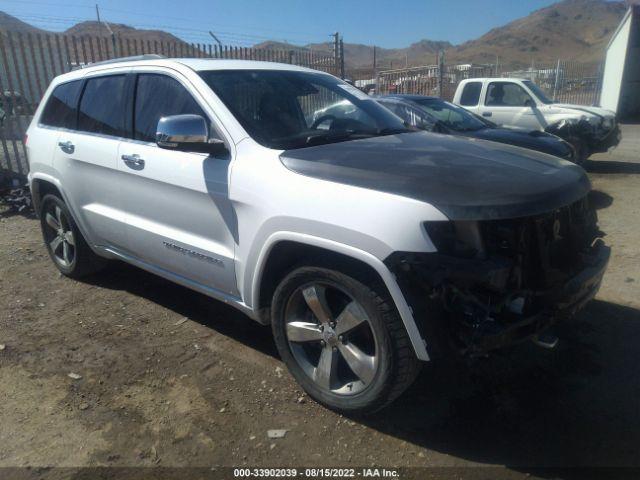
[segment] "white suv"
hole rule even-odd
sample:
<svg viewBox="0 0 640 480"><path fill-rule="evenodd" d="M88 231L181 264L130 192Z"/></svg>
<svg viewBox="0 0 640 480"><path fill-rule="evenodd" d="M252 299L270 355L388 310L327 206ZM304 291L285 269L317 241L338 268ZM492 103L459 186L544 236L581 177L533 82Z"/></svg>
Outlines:
<svg viewBox="0 0 640 480"><path fill-rule="evenodd" d="M328 74L289 65L248 61L145 58L97 64L56 78L48 89L28 131L29 176L35 208L40 217L45 244L57 268L72 279L97 271L107 259L120 259L234 306L262 324L271 324L278 349L289 370L311 396L329 407L348 412L372 412L388 404L414 380L422 362L447 354L478 355L528 337L549 346L554 338L541 332L557 320L572 315L596 293L610 250L600 241L595 216L587 206L588 181L583 169L554 157L502 144L407 130L399 118L350 85ZM333 104L351 105L328 114Z"/></svg>

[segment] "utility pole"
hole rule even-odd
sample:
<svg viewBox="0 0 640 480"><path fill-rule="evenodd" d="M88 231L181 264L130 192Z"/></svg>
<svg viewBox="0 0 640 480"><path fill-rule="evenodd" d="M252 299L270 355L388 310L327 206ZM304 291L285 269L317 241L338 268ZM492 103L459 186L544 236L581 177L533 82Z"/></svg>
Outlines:
<svg viewBox="0 0 640 480"><path fill-rule="evenodd" d="M208 31L209 35L216 41L221 50L222 50L222 44L221 42L215 34L211 31Z"/></svg>
<svg viewBox="0 0 640 480"><path fill-rule="evenodd" d="M113 52L114 58L118 56L117 51L115 34L106 21L101 21L99 9L99 5L95 4L97 19L98 24L104 24L111 37L112 42Z"/></svg>
<svg viewBox="0 0 640 480"><path fill-rule="evenodd" d="M338 73L339 63L339 32L335 32L332 36L333 36L333 47L334 61L334 65L336 70L336 74Z"/></svg>
<svg viewBox="0 0 640 480"><path fill-rule="evenodd" d="M344 51L344 45L342 37L339 44L340 48L340 76L343 80L345 77L345 72Z"/></svg>
<svg viewBox="0 0 640 480"><path fill-rule="evenodd" d="M443 97L444 69L444 51L440 51L438 54L438 94L441 99Z"/></svg>
<svg viewBox="0 0 640 480"><path fill-rule="evenodd" d="M373 75L375 84L376 94L377 92L378 86L378 82L377 61L377 49L375 45L373 47Z"/></svg>

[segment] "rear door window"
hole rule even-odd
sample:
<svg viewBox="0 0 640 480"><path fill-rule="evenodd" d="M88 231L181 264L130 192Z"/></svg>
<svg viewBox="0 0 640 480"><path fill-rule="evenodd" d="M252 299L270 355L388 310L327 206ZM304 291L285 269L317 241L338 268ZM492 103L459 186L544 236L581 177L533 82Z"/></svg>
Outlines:
<svg viewBox="0 0 640 480"><path fill-rule="evenodd" d="M78 80L59 85L55 88L47 101L40 119L41 124L48 126L60 128L75 129L76 127L78 97L82 82Z"/></svg>
<svg viewBox="0 0 640 480"><path fill-rule="evenodd" d="M479 102L480 95L482 86L482 82L467 82L463 88L460 100L460 105L467 106L477 106Z"/></svg>
<svg viewBox="0 0 640 480"><path fill-rule="evenodd" d="M125 80L125 75L114 75L110 76L88 78L80 103L78 130L86 132L95 133L117 137L126 137L125 128L126 103Z"/></svg>
<svg viewBox="0 0 640 480"><path fill-rule="evenodd" d="M162 117L167 116L185 114L196 114L208 119L201 107L181 83L169 76L158 74L138 74L135 102L134 125L134 139L149 142L155 142L155 138L158 122Z"/></svg>

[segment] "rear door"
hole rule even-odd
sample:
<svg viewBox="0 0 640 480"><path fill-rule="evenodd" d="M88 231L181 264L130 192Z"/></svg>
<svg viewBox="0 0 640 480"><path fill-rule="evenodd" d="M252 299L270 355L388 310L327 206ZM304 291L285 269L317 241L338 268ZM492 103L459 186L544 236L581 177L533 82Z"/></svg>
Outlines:
<svg viewBox="0 0 640 480"><path fill-rule="evenodd" d="M120 201L119 176L117 158L119 144L125 134L125 119L127 99L126 80L126 71L120 73L92 75L84 79L79 98L78 113L71 128L60 130L56 143L53 164L63 182L63 189L75 217L83 229L88 241L95 245L122 247L125 243L125 220Z"/></svg>
<svg viewBox="0 0 640 480"><path fill-rule="evenodd" d="M541 125L536 114L536 107L535 102L531 96L517 83L506 81L490 81L487 86L484 98L484 105L480 110L480 114L484 117L499 125L524 128L527 129L541 129Z"/></svg>
<svg viewBox="0 0 640 480"><path fill-rule="evenodd" d="M479 113L480 107L480 101L481 93L483 86L483 82L479 81L469 81L464 84L458 103L465 108L477 114Z"/></svg>
<svg viewBox="0 0 640 480"><path fill-rule="evenodd" d="M211 126L210 131L215 135L212 117L205 112L206 104L185 78L168 69L136 73L133 109L133 138L120 144L118 155L118 169L123 173L122 200L128 216L128 250L140 261L201 285L235 296L238 292L235 278L234 251L238 233L235 211L229 200L229 177L231 157L218 158L206 154L181 152L162 149L155 144L155 133L160 117L182 114L195 114L203 116Z"/></svg>

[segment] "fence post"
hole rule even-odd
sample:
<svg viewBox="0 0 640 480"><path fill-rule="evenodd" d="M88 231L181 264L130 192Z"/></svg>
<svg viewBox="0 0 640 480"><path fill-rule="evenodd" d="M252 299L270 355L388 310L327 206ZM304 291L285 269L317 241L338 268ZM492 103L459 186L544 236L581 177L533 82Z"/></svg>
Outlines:
<svg viewBox="0 0 640 480"><path fill-rule="evenodd" d="M560 72L560 59L558 59L557 62L555 76L554 88L553 95L553 100L556 101L556 97L558 89L559 80Z"/></svg>
<svg viewBox="0 0 640 480"><path fill-rule="evenodd" d="M438 95L441 99L443 96L444 71L444 51L439 51L438 56Z"/></svg>
<svg viewBox="0 0 640 480"><path fill-rule="evenodd" d="M340 78L344 79L345 77L345 72L344 51L344 47L343 40L341 37L340 42L340 53L339 51L340 57Z"/></svg>
<svg viewBox="0 0 640 480"><path fill-rule="evenodd" d="M334 62L334 66L335 70L334 71L336 75L338 74L339 62L339 34L340 33L336 32L333 35L334 39L333 46Z"/></svg>

